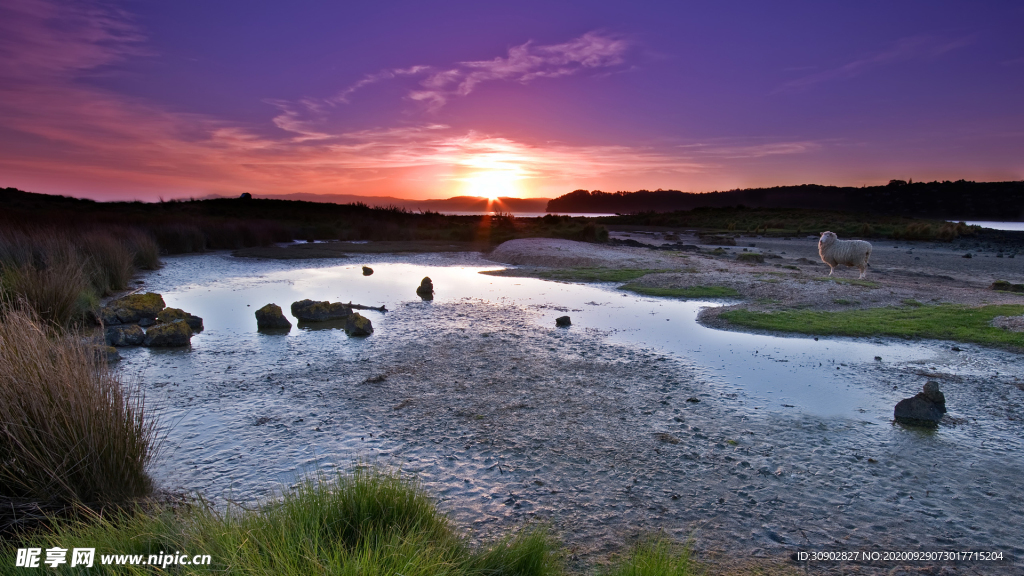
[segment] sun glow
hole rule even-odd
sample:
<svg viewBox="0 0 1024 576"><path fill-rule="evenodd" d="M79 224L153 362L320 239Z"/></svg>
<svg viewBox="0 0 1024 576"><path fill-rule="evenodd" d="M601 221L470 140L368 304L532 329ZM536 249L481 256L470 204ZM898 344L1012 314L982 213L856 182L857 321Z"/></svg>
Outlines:
<svg viewBox="0 0 1024 576"><path fill-rule="evenodd" d="M516 183L519 178L515 172L508 170L493 170L484 172L478 172L465 177L467 195L485 197L492 201L500 197L519 197L521 193Z"/></svg>

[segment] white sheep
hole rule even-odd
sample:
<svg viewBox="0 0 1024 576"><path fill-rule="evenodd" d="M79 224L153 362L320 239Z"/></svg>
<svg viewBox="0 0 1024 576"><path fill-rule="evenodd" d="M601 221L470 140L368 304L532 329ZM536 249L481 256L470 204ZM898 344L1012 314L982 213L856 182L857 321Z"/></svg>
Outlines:
<svg viewBox="0 0 1024 576"><path fill-rule="evenodd" d="M835 267L841 264L852 267L857 267L860 271L859 279L864 277L872 247L869 242L861 240L839 240L836 234L830 231L822 232L818 243L821 260L830 266L830 277L834 271Z"/></svg>

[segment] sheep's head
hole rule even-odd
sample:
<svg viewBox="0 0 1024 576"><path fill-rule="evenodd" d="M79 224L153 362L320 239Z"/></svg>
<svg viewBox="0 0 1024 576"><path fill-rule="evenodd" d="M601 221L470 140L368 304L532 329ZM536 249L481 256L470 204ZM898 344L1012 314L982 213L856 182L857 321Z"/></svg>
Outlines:
<svg viewBox="0 0 1024 576"><path fill-rule="evenodd" d="M821 234L819 241L819 245L825 245L833 243L837 240L837 236L834 232L826 231Z"/></svg>

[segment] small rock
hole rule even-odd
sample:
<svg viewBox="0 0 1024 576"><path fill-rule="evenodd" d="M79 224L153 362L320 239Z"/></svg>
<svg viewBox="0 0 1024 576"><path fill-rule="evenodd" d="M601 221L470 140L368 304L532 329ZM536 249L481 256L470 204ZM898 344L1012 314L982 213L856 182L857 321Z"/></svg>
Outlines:
<svg viewBox="0 0 1024 576"><path fill-rule="evenodd" d="M183 311L182 309L168 307L161 311L157 316L157 323L168 323L177 320L185 320L193 331L196 333L203 331L204 327L202 318Z"/></svg>
<svg viewBox="0 0 1024 576"><path fill-rule="evenodd" d="M998 280L990 286L990 290L1024 293L1024 284L1015 284L1002 280Z"/></svg>
<svg viewBox="0 0 1024 576"><path fill-rule="evenodd" d="M181 347L190 345L190 339L192 335L192 331L188 324L185 320L175 320L169 323L159 324L147 329L143 345L149 347Z"/></svg>
<svg viewBox="0 0 1024 576"><path fill-rule="evenodd" d="M369 319L357 313L353 313L347 318L345 328L346 333L350 336L368 336L373 333L373 328Z"/></svg>
<svg viewBox="0 0 1024 576"><path fill-rule="evenodd" d="M275 304L271 303L259 309L255 313L258 330L290 329L292 326L291 322L284 316L281 308Z"/></svg>
<svg viewBox="0 0 1024 576"><path fill-rule="evenodd" d="M341 303L333 303L326 301L313 301L305 298L305 300L294 302L291 306L291 312L299 321L308 322L319 322L344 319L351 315L352 311L351 307Z"/></svg>
<svg viewBox="0 0 1024 576"><path fill-rule="evenodd" d="M971 253L967 253L963 255L962 258L972 258L972 254Z"/></svg>
<svg viewBox="0 0 1024 576"><path fill-rule="evenodd" d="M694 397L689 397L686 401L686 402L691 403L699 403L700 401L698 398Z"/></svg>
<svg viewBox="0 0 1024 576"><path fill-rule="evenodd" d="M555 322L557 327L567 327L571 326L571 318L568 316L557 317Z"/></svg>
<svg viewBox="0 0 1024 576"><path fill-rule="evenodd" d="M369 267L363 265L362 269L362 273L364 276L368 276L373 274L373 269Z"/></svg>
<svg viewBox="0 0 1024 576"><path fill-rule="evenodd" d="M737 255L737 260L741 262L752 263L764 263L765 259L764 255L759 253L748 252Z"/></svg>
<svg viewBox="0 0 1024 576"><path fill-rule="evenodd" d="M897 422L910 425L935 427L946 411L944 394L940 391L938 383L933 381L928 381L923 387L923 391L912 398L901 400L894 409L894 416Z"/></svg>
<svg viewBox="0 0 1024 576"><path fill-rule="evenodd" d="M94 350L96 357L98 361L110 363L120 361L121 357L117 349L112 346L97 346Z"/></svg>
<svg viewBox="0 0 1024 576"><path fill-rule="evenodd" d="M416 293L424 300L428 300L433 298L433 293L434 291L432 282L429 277L424 277L421 282L420 286L416 289Z"/></svg>
<svg viewBox="0 0 1024 576"><path fill-rule="evenodd" d="M105 337L106 343L110 346L115 347L134 346L142 344L145 337L143 329L137 325L131 324L129 325L120 325L110 326L105 329Z"/></svg>

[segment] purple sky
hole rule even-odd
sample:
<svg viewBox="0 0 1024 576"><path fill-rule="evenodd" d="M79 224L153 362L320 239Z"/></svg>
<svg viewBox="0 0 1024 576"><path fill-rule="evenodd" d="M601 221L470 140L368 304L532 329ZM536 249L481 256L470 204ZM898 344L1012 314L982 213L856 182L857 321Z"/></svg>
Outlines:
<svg viewBox="0 0 1024 576"><path fill-rule="evenodd" d="M6 0L0 5L0 186L105 199L156 199L220 194L316 192L432 198L466 195L556 196L580 188L610 191L665 188L695 191L806 183L853 185L886 183L889 179L1024 180L1024 1L697 2L374 2L134 1L101 3Z"/></svg>

